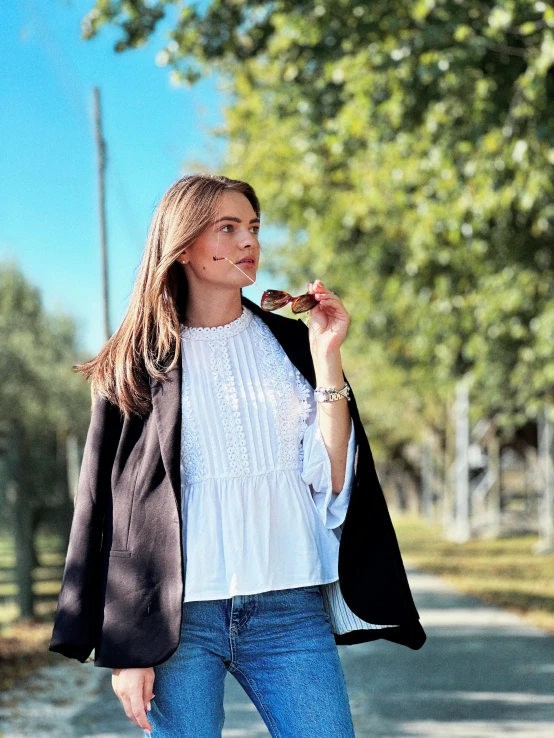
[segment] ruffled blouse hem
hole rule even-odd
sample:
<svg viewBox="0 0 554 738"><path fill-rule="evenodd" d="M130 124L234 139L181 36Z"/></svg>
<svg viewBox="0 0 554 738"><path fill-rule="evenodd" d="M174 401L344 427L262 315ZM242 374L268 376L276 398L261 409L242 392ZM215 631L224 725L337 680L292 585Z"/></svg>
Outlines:
<svg viewBox="0 0 554 738"><path fill-rule="evenodd" d="M234 595L210 592L189 594L185 595L184 602L220 599L228 599L235 596L259 594L263 592L311 586L328 584L339 580L336 576L330 579L314 581L305 581L286 584L278 583L278 585L272 585L254 589L248 588L248 591L238 591L233 594Z"/></svg>

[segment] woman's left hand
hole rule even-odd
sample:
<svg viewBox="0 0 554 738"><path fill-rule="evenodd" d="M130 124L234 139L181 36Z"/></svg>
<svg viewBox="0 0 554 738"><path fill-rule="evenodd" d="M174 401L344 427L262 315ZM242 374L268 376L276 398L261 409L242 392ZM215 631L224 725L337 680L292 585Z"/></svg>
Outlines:
<svg viewBox="0 0 554 738"><path fill-rule="evenodd" d="M308 292L316 294L319 304L310 310L308 324L310 345L312 353L327 355L339 350L342 343L345 339L350 321L350 317L339 297L324 286L320 279L308 284Z"/></svg>

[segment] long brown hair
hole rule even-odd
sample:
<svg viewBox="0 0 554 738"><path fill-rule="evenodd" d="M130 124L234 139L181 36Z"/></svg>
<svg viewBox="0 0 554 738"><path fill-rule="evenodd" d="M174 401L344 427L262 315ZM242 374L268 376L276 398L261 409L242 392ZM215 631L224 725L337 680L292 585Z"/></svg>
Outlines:
<svg viewBox="0 0 554 738"><path fill-rule="evenodd" d="M159 202L151 221L137 276L126 313L118 329L105 344L96 357L86 363L74 365L73 369L82 373L91 383L92 405L98 393L120 408L127 419L133 413L140 416L150 413L152 407L149 376L164 380L166 372L173 368L179 359L181 350L180 325L184 318L188 293L188 285L184 271L176 259L214 220L222 193L229 190L240 192L246 196L259 218L260 206L254 190L247 182L230 179L224 176L199 173L182 177L172 185Z"/></svg>

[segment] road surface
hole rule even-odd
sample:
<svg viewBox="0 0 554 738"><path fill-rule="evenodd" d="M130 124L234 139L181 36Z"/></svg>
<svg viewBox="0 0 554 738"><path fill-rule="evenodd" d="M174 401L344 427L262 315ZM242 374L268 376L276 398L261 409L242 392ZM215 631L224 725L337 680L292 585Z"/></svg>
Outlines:
<svg viewBox="0 0 554 738"><path fill-rule="evenodd" d="M527 624L516 616L460 594L436 577L409 570L410 582L428 639L420 652L383 641L339 647L349 693L357 738L543 738L554 737L554 638ZM40 669L17 688L0 697L0 738L140 738L145 734L127 719L111 687L111 671L59 657L61 664ZM225 691L225 725L222 738L266 738L270 735L254 706L233 677L227 674Z"/></svg>

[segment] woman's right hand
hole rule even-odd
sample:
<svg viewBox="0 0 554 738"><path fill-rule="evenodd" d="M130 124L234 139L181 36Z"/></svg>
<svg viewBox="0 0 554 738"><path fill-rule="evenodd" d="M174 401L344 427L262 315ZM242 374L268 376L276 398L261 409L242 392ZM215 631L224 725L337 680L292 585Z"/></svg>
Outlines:
<svg viewBox="0 0 554 738"><path fill-rule="evenodd" d="M145 668L112 668L112 686L115 693L121 702L128 718L139 727L147 731L153 731L146 715L146 710L151 708L150 701L154 696L153 687L155 675L153 666Z"/></svg>

